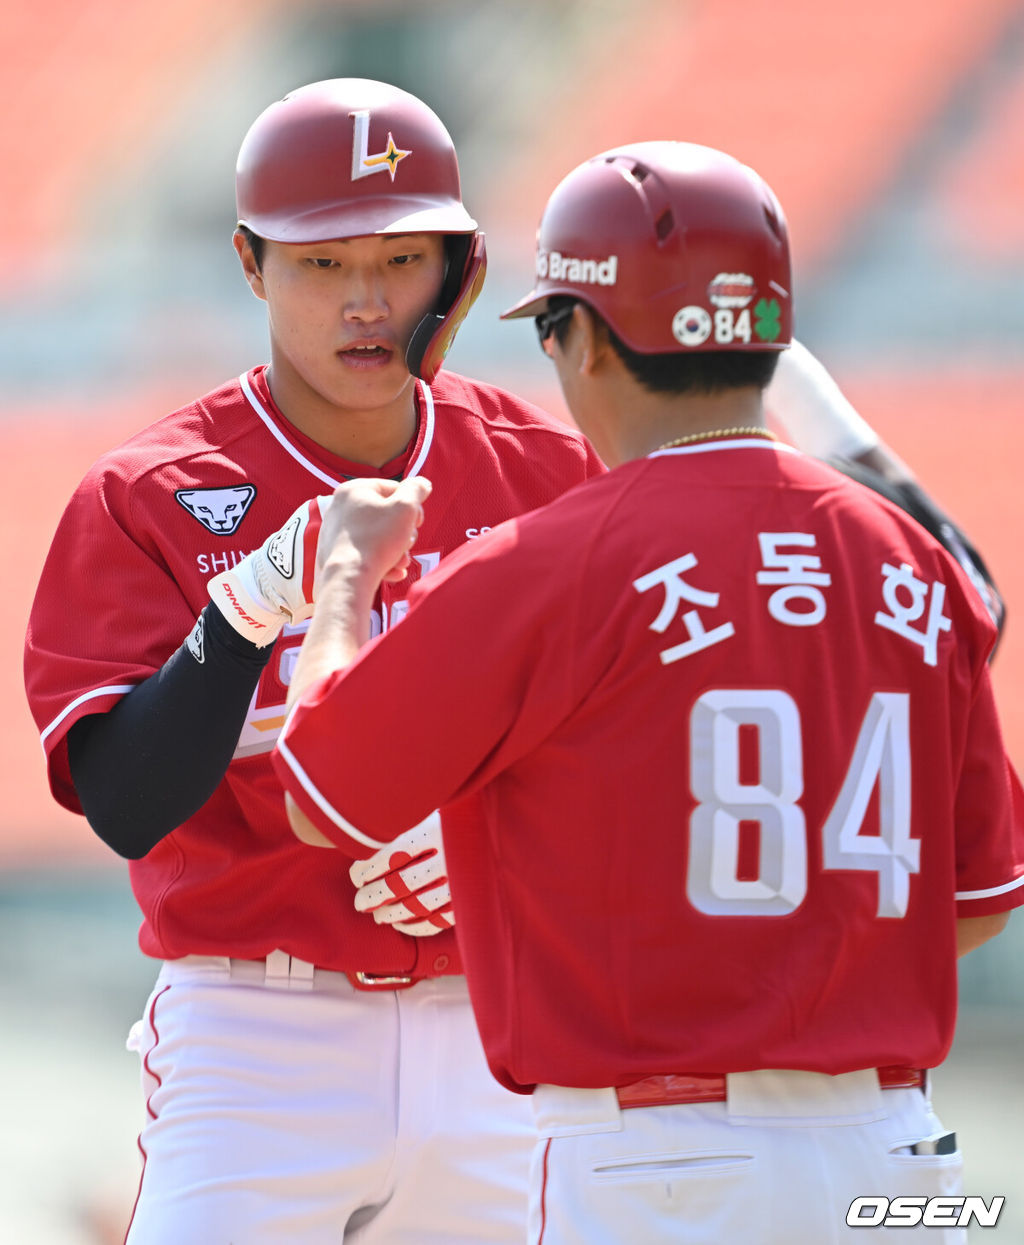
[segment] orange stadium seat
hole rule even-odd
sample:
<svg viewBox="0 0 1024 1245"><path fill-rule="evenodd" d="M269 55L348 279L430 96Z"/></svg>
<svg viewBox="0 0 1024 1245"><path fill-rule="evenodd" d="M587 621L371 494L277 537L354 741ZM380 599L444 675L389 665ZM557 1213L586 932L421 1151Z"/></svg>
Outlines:
<svg viewBox="0 0 1024 1245"><path fill-rule="evenodd" d="M520 254L532 250L533 232L550 189L569 169L604 148L648 138L677 138L720 147L757 168L779 194L791 223L797 269L815 266L841 240L870 201L894 174L910 143L945 102L952 85L992 47L1019 5L1013 0L862 0L856 5L823 4L818 0L788 0L775 4L728 0L683 5L676 0L650 0L641 7L633 7L614 40L604 40L591 55L565 62L566 87L546 108L544 137L509 166L495 160L489 200L481 210L483 217L516 239Z"/></svg>
<svg viewBox="0 0 1024 1245"><path fill-rule="evenodd" d="M989 112L975 140L949 168L941 188L941 206L956 235L956 245L984 258L996 261L1008 254L1024 256L1024 74L1023 70L1009 84Z"/></svg>
<svg viewBox="0 0 1024 1245"><path fill-rule="evenodd" d="M0 129L0 162L7 187L17 189L4 198L4 228L0 237L0 290L48 277L59 244L74 236L80 209L91 188L111 167L131 160L156 122L205 65L204 55L213 61L235 34L238 22L250 23L276 0L220 0L213 6L205 0L178 0L172 5L137 4L129 0L38 0L29 4L6 4L0 28L0 68L8 109L7 123Z"/></svg>

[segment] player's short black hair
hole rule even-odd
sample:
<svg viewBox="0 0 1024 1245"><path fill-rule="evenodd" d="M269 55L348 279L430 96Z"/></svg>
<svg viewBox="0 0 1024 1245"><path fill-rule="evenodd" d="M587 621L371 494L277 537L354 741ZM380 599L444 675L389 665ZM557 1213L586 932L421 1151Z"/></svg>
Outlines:
<svg viewBox="0 0 1024 1245"><path fill-rule="evenodd" d="M777 364L779 351L712 351L688 353L640 353L629 348L594 309L589 309L604 326L614 349L636 381L650 392L679 395L700 393L707 394L754 386L762 390L771 382ZM560 344L564 345L571 321L567 318L554 323L552 330ZM548 300L549 312L579 301L569 296L553 295Z"/></svg>
<svg viewBox="0 0 1024 1245"><path fill-rule="evenodd" d="M263 261L265 246L265 239L255 233L247 225L241 224L237 227L252 251L257 270L261 270Z"/></svg>

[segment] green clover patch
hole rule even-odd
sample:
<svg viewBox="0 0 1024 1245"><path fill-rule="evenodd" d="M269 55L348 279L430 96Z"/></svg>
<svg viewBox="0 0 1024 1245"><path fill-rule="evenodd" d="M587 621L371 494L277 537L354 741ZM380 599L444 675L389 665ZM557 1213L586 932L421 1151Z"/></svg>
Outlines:
<svg viewBox="0 0 1024 1245"><path fill-rule="evenodd" d="M780 336L781 330L780 322L781 310L779 302L775 299L760 298L754 308L754 332L760 340L773 342Z"/></svg>

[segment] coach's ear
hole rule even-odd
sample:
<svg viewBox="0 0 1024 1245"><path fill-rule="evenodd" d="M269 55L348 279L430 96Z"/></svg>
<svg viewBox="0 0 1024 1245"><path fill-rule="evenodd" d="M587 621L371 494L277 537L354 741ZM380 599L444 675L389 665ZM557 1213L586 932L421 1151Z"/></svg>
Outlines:
<svg viewBox="0 0 1024 1245"><path fill-rule="evenodd" d="M605 360L614 354L606 323L585 304L579 301L574 308L573 328L577 341L578 370L585 375L590 375L600 370Z"/></svg>
<svg viewBox="0 0 1024 1245"><path fill-rule="evenodd" d="M266 301L266 296L262 273L256 257L248 240L240 230L236 230L233 236L233 245L239 257L243 272L252 292L261 300Z"/></svg>

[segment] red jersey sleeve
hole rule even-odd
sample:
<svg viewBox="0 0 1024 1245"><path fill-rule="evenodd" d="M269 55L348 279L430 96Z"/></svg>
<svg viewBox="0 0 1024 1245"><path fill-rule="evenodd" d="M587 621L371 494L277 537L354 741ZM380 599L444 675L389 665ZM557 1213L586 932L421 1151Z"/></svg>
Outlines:
<svg viewBox="0 0 1024 1245"><path fill-rule="evenodd" d="M65 510L44 565L29 620L24 659L26 690L47 758L50 787L57 801L74 812L81 812L68 768L66 734L75 721L89 714L107 711L124 695L159 668L186 637L196 616L163 564L158 551L133 537L132 493L127 483L112 469L99 464L84 479Z"/></svg>
<svg viewBox="0 0 1024 1245"><path fill-rule="evenodd" d="M987 665L981 671L968 725L966 750L956 800L956 911L959 918L990 915L1024 904L1024 794L1019 777L1005 751ZM993 792L1005 793L1005 799L993 800Z"/></svg>
<svg viewBox="0 0 1024 1245"><path fill-rule="evenodd" d="M525 525L514 519L452 556L411 594L411 612L392 632L369 643L351 666L310 689L294 707L273 758L282 783L311 820L333 843L360 857L422 820L434 809L475 792L515 759L524 755L570 711L573 699L571 655L567 638L573 632L554 616L572 607L573 589L567 581L564 596L530 590L539 581L566 574L556 544L522 546ZM393 781L399 753L401 781Z"/></svg>

